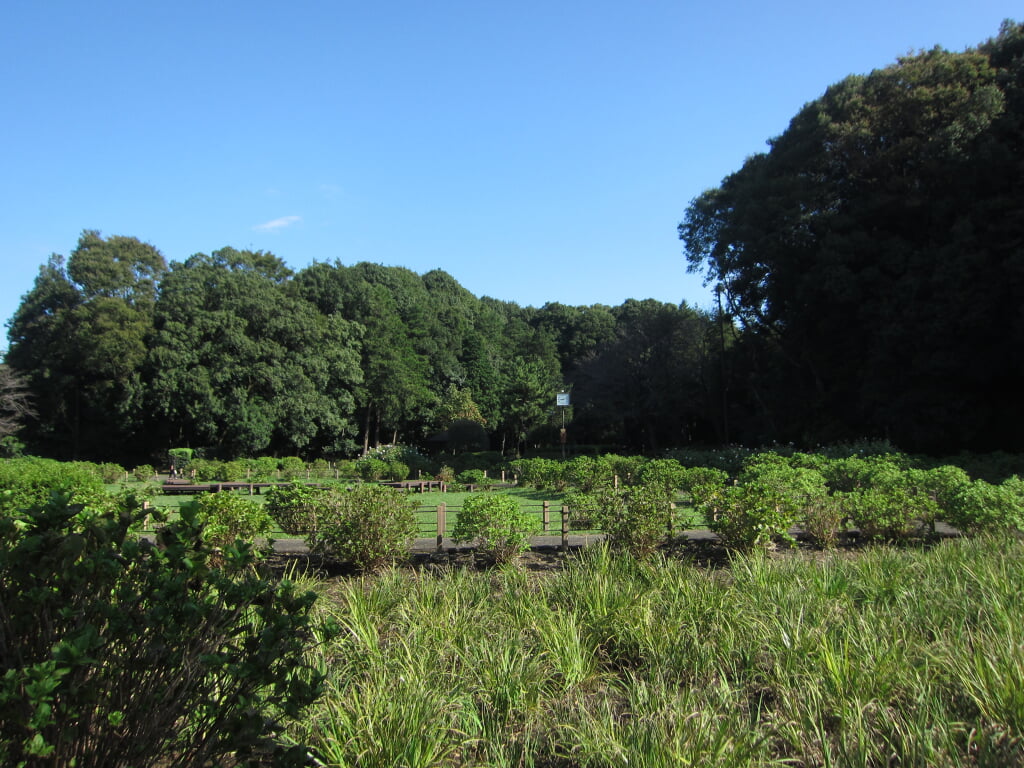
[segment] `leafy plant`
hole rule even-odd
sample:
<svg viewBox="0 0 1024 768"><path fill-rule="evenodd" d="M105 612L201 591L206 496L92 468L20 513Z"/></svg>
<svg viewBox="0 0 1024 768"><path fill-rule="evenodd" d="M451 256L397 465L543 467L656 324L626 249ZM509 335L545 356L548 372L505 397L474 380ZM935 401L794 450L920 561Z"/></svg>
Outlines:
<svg viewBox="0 0 1024 768"><path fill-rule="evenodd" d="M301 458L294 456L289 456L281 459L279 463L280 473L281 479L289 481L305 478L307 468L305 463Z"/></svg>
<svg viewBox="0 0 1024 768"><path fill-rule="evenodd" d="M99 470L102 478L105 483L110 484L121 482L125 479L126 473L125 468L119 464L115 463L104 463L99 465Z"/></svg>
<svg viewBox="0 0 1024 768"><path fill-rule="evenodd" d="M975 533L985 531L1024 531L1024 480L1013 476L996 485L979 479L960 489L951 505L948 522L959 530L969 533Z"/></svg>
<svg viewBox="0 0 1024 768"><path fill-rule="evenodd" d="M203 526L203 540L213 547L223 549L238 541L252 543L258 538L266 537L272 532L274 522L267 510L261 505L252 499L227 492L201 494L185 506L194 505L196 517Z"/></svg>
<svg viewBox="0 0 1024 768"><path fill-rule="evenodd" d="M612 548L628 552L635 558L642 559L651 556L670 536L675 524L672 497L659 485L629 487L620 489L605 488L591 493L571 493L565 499L574 516L601 529L606 535L608 543Z"/></svg>
<svg viewBox="0 0 1024 768"><path fill-rule="evenodd" d="M146 512L128 502L114 514L90 515L65 497L0 518L0 667L0 763L7 765L74 765L78 768L165 764L194 767L272 759L277 765L300 765L306 750L278 740L283 718L294 718L318 697L323 678L303 660L316 629L310 617L315 595L297 592L289 582L273 580L255 570L252 549L242 542L224 550L225 568L210 567L215 553L194 510L187 507L161 530L156 546L129 533Z"/></svg>
<svg viewBox="0 0 1024 768"><path fill-rule="evenodd" d="M316 530L319 508L326 506L325 499L330 494L328 490L315 488L302 484L295 483L285 486L280 485L269 488L265 496L265 510L284 532L291 535L306 535Z"/></svg>
<svg viewBox="0 0 1024 768"><path fill-rule="evenodd" d="M156 474L155 468L152 465L146 464L135 466L133 473L134 478L141 482L148 482L153 480Z"/></svg>
<svg viewBox="0 0 1024 768"><path fill-rule="evenodd" d="M374 485L361 485L352 490L332 486L314 499L318 506L316 523L308 538L311 550L334 560L351 564L363 571L375 570L407 557L409 541L415 536L417 528L415 514L416 501L400 489Z"/></svg>
<svg viewBox="0 0 1024 768"><path fill-rule="evenodd" d="M804 519L808 510L827 503L827 491L824 479L816 470L790 467L782 457L766 455L749 464L739 477L736 485L710 484L696 486L693 490L695 505L713 531L728 545L742 549L767 546L778 540L793 543L792 528Z"/></svg>
<svg viewBox="0 0 1024 768"><path fill-rule="evenodd" d="M359 477L368 482L380 480L386 474L388 467L387 463L381 459L370 456L365 456L356 461L355 466Z"/></svg>
<svg viewBox="0 0 1024 768"><path fill-rule="evenodd" d="M457 541L475 541L479 551L492 558L499 564L509 562L529 548L529 537L540 530L540 522L536 517L523 510L513 497L501 494L470 494L464 501L452 533L453 538Z"/></svg>

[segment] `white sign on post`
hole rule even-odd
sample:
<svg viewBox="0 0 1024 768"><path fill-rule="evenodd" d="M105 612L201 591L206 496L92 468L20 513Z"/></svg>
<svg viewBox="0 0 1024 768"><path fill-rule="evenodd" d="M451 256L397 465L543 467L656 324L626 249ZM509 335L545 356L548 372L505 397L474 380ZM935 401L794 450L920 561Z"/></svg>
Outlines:
<svg viewBox="0 0 1024 768"><path fill-rule="evenodd" d="M569 393L557 393L556 396L556 406L561 406L568 407L570 404L570 397Z"/></svg>

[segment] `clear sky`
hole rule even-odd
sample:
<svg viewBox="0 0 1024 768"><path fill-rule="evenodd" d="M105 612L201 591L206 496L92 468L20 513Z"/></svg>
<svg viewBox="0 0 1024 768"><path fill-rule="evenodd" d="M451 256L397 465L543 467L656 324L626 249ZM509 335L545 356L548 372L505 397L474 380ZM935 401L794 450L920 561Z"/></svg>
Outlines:
<svg viewBox="0 0 1024 768"><path fill-rule="evenodd" d="M902 55L938 45L957 52L995 35L1003 18L1022 18L1019 0L781 0L774 3L612 0L456 0L139 2L46 0L7 3L0 35L0 139L5 150L0 178L0 320L8 321L50 253L69 254L83 229L133 236L156 245L170 262L226 246L272 251L296 270L316 261L371 261L425 271L442 268L473 293L538 306L548 302L616 305L631 297L711 306L700 276L688 275L676 229L689 202L779 135L799 108L844 76L886 66Z"/></svg>

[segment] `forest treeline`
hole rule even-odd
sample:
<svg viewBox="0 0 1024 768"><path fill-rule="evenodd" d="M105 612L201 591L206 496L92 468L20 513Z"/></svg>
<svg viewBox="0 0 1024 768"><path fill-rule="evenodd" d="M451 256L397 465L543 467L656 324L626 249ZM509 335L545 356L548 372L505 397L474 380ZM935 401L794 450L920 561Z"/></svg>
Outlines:
<svg viewBox="0 0 1024 768"><path fill-rule="evenodd" d="M69 257L51 256L10 322L7 366L27 385L37 413L19 433L31 451L53 457L103 460L158 455L171 446L205 447L218 456L283 455L341 457L382 441L457 449L519 450L529 444L557 445L564 415L570 442L646 451L687 444L791 442L801 447L860 438L884 438L908 452L1019 450L1024 417L1024 25L1006 21L996 37L967 51L927 50L865 75L847 77L807 104L767 149L690 203L678 228L689 265L717 289L718 305L709 309L644 300L607 305L529 307L471 294L443 270L418 274L400 267L319 262L294 272L273 254L226 248L168 264L155 247L134 238L85 231ZM572 405L563 415L554 406L556 392L571 391Z"/></svg>
<svg viewBox="0 0 1024 768"><path fill-rule="evenodd" d="M571 390L574 403L565 416L571 441L654 448L695 440L715 441L714 426L706 415L713 392L713 320L706 312L683 305L630 300L617 307L547 304L539 309L473 295L440 269L419 275L407 269L370 264L315 263L296 273L271 253L223 249L167 264L156 247L133 238L85 231L68 257L51 256L10 322L7 363L25 379L39 415L20 434L31 451L55 457L101 460L158 455L173 446L201 447L220 457L267 455L348 456L371 444L397 442L460 450L521 449L527 440L558 444L562 415L555 409L556 393Z"/></svg>

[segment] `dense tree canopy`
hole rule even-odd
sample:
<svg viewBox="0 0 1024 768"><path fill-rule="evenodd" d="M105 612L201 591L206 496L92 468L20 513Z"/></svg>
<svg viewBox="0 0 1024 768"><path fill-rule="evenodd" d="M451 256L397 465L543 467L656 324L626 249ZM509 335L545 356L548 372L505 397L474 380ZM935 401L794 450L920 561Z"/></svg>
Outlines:
<svg viewBox="0 0 1024 768"><path fill-rule="evenodd" d="M766 153L751 157L741 169L692 202L679 229L692 267L723 288L729 309L746 332L735 359L748 405L747 439L779 438L813 442L867 435L887 436L905 448L935 450L1016 446L1022 423L1018 401L1024 386L1024 311L1019 299L1024 288L1024 29L1007 22L996 40L960 54L936 49L900 59L895 65L837 83L799 112Z"/></svg>
<svg viewBox="0 0 1024 768"><path fill-rule="evenodd" d="M577 382L579 423L570 430L572 442L599 441L641 448L671 442L686 434L679 424L694 417L697 400L687 399L701 356L703 314L687 308L644 302L622 308L548 305L539 310L472 294L439 269L422 274L363 261L350 266L317 262L295 274L274 254L226 248L167 265L155 249L130 237L109 237L87 230L69 259L51 257L10 324L9 365L36 398L38 417L24 433L30 449L56 456L133 461L180 446L198 447L223 456L275 455L344 456L383 442L401 441L435 449L492 448L513 451L558 440L555 394ZM599 423L600 414L616 413L625 401L634 402L630 417L618 413L611 426ZM664 419L640 418L639 409L649 406L667 409ZM633 429L641 421L658 429ZM698 330L681 332L688 321ZM616 368L599 374L601 364ZM633 335L646 346L634 347Z"/></svg>

